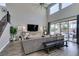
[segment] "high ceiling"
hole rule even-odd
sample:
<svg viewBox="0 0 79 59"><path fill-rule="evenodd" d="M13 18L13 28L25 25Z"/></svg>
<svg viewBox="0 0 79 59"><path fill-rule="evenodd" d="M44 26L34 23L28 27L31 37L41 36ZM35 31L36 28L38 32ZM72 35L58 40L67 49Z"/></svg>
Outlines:
<svg viewBox="0 0 79 59"><path fill-rule="evenodd" d="M15 5L19 5L23 6L21 5L26 6L27 4L30 8L30 5L34 6L47 8L48 6L53 4L55 3L15 3ZM12 3L5 3L8 4L14 5L14 3L10 4Z"/></svg>

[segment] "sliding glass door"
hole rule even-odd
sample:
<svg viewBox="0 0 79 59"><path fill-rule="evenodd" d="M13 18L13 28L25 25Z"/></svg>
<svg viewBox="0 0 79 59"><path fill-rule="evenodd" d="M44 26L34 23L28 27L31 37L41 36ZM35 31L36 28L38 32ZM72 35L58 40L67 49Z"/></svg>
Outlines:
<svg viewBox="0 0 79 59"><path fill-rule="evenodd" d="M67 40L68 40L68 31L69 33L68 29L69 31L68 22L62 22L61 25L61 34L64 35L64 39Z"/></svg>
<svg viewBox="0 0 79 59"><path fill-rule="evenodd" d="M69 40L75 42L76 42L76 34L77 24L77 20L72 20L74 21L69 21Z"/></svg>
<svg viewBox="0 0 79 59"><path fill-rule="evenodd" d="M60 23L54 23L56 24L51 24L50 27L50 34L52 35L56 34L60 34Z"/></svg>
<svg viewBox="0 0 79 59"><path fill-rule="evenodd" d="M60 23L56 23L55 26L55 34L60 34Z"/></svg>
<svg viewBox="0 0 79 59"><path fill-rule="evenodd" d="M64 35L64 40L68 40L74 42L76 42L77 38L76 40L76 34L77 24L77 20L71 20L73 21L69 21L57 23L52 23L50 26L50 34L52 35L56 34L60 34Z"/></svg>
<svg viewBox="0 0 79 59"><path fill-rule="evenodd" d="M54 24L50 24L50 35L54 35L55 29L55 25Z"/></svg>

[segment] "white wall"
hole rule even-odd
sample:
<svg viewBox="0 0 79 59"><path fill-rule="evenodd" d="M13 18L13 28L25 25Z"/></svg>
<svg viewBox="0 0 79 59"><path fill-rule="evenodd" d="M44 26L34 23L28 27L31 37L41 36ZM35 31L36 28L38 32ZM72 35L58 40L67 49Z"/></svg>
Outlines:
<svg viewBox="0 0 79 59"><path fill-rule="evenodd" d="M9 32L10 28L10 24L8 23L3 33L0 38L0 52L4 49L9 42L10 35Z"/></svg>
<svg viewBox="0 0 79 59"><path fill-rule="evenodd" d="M63 9L60 11L52 15L48 15L48 22L52 22L57 20L58 22L58 20L61 21L60 19L67 20L69 19L62 19L65 18L78 15L79 13L79 4L72 4L72 5L64 9ZM74 20L76 17L73 17ZM49 9L48 8L48 10L49 10Z"/></svg>
<svg viewBox="0 0 79 59"><path fill-rule="evenodd" d="M46 25L46 11L43 7L42 9L39 4L33 4L29 3L31 4L27 3L8 3L6 4L8 11L9 9L9 11L11 15L11 19L12 25L25 25L26 26L28 24L35 24L43 26Z"/></svg>

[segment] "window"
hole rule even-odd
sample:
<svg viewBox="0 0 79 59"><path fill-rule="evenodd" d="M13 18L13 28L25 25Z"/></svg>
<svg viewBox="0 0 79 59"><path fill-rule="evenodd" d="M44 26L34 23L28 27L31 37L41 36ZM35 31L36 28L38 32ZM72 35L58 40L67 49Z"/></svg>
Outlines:
<svg viewBox="0 0 79 59"><path fill-rule="evenodd" d="M66 21L55 23L50 23L50 35L52 35L59 34L64 35L64 40L68 40L73 42L77 42L77 35L76 37L77 31L77 20L69 20L71 21Z"/></svg>
<svg viewBox="0 0 79 59"><path fill-rule="evenodd" d="M62 3L62 8L60 9L63 9L73 4L71 3Z"/></svg>
<svg viewBox="0 0 79 59"><path fill-rule="evenodd" d="M55 26L55 34L60 34L60 23L56 23Z"/></svg>
<svg viewBox="0 0 79 59"><path fill-rule="evenodd" d="M6 6L6 3L0 3L0 6Z"/></svg>
<svg viewBox="0 0 79 59"><path fill-rule="evenodd" d="M55 13L59 11L59 4L56 4L51 7L50 8L50 15Z"/></svg>
<svg viewBox="0 0 79 59"><path fill-rule="evenodd" d="M51 24L50 27L50 35L54 35L55 30L55 26L54 28L55 24Z"/></svg>
<svg viewBox="0 0 79 59"><path fill-rule="evenodd" d="M59 34L60 34L60 23L56 23L54 24L50 24L50 35Z"/></svg>

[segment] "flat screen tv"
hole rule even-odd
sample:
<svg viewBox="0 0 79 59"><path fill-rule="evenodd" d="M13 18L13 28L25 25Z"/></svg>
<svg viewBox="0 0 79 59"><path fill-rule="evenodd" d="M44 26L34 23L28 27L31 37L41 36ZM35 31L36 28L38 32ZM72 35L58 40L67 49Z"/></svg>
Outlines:
<svg viewBox="0 0 79 59"><path fill-rule="evenodd" d="M38 25L28 24L27 26L27 30L30 31L38 31Z"/></svg>

